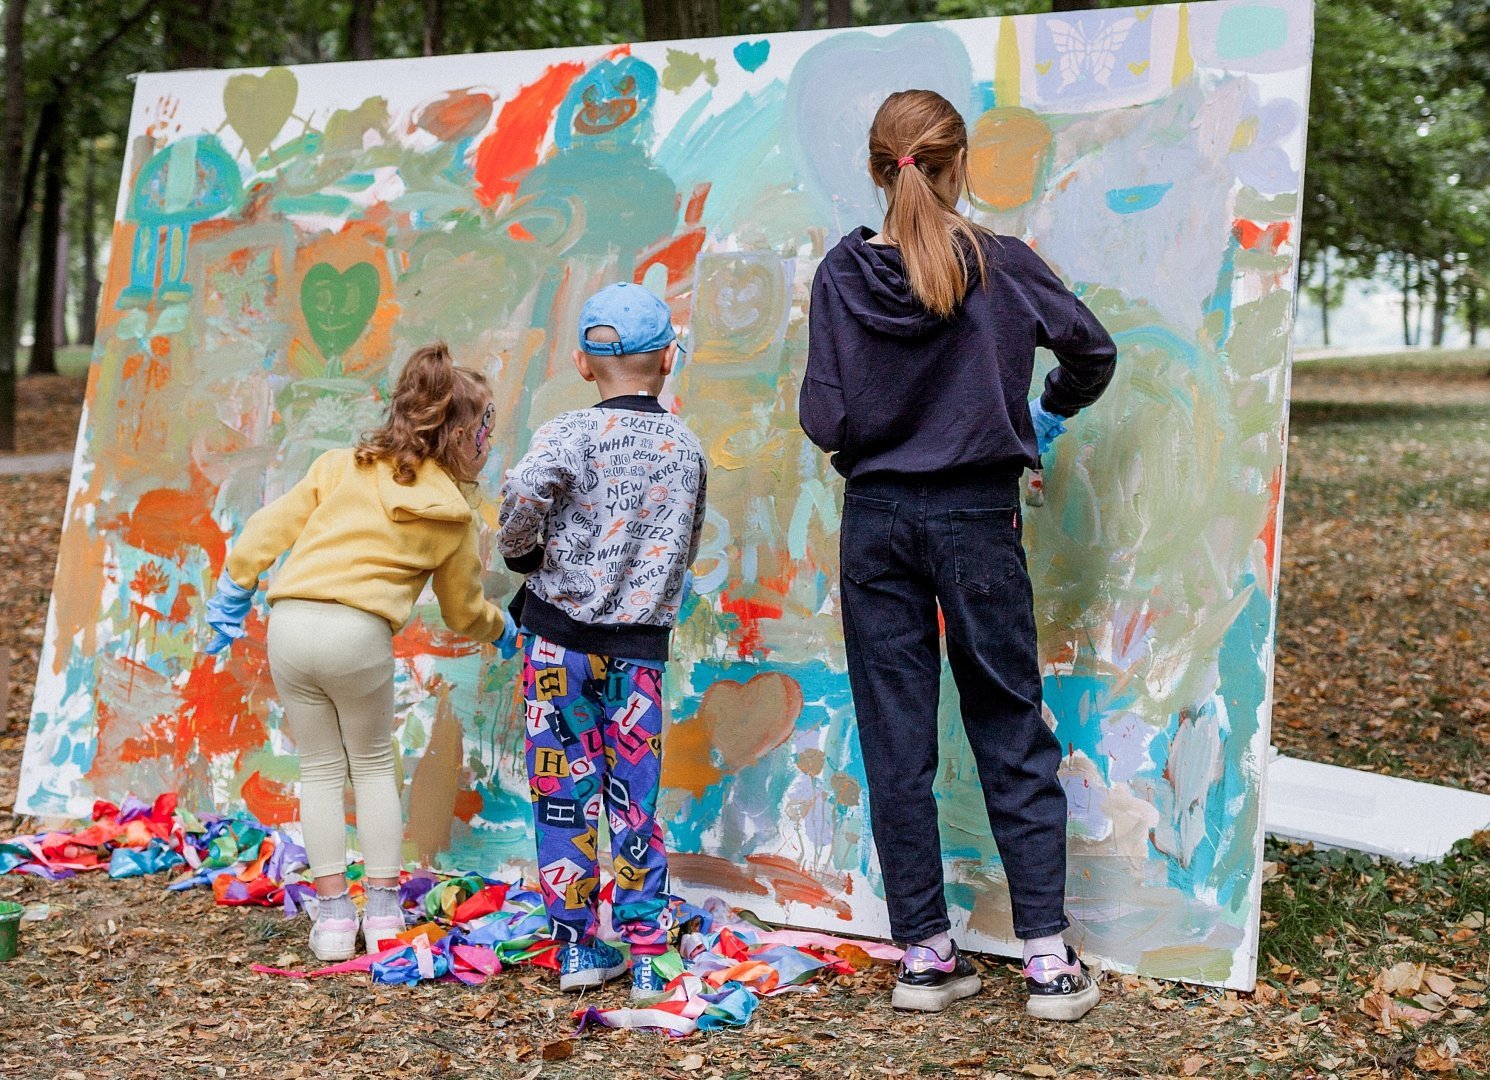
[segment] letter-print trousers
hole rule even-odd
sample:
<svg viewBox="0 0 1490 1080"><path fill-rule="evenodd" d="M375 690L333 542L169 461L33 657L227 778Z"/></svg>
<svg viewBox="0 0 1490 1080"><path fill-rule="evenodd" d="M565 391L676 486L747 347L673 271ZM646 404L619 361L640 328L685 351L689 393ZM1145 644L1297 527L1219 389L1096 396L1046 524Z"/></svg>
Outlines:
<svg viewBox="0 0 1490 1080"><path fill-rule="evenodd" d="M597 855L599 817L603 808L610 829L615 881L612 909L615 929L636 955L659 954L668 948L667 852L655 815L660 780L662 719L660 670L609 657L570 650L531 633L525 637L524 691L526 718L526 756L534 816L541 887L556 940L589 944L597 932L599 871Z"/></svg>

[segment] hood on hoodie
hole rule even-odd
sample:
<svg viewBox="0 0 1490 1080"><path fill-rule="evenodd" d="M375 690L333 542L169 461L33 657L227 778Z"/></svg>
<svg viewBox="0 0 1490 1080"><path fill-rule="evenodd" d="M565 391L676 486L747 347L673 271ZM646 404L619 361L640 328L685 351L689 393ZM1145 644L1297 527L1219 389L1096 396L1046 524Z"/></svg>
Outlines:
<svg viewBox="0 0 1490 1080"><path fill-rule="evenodd" d="M827 273L847 309L860 324L876 332L898 337L919 337L945 325L945 321L914 298L902 256L894 246L867 243L875 232L863 225L845 237L845 242L835 247L826 261Z"/></svg>
<svg viewBox="0 0 1490 1080"><path fill-rule="evenodd" d="M395 481L392 464L380 458L375 464L379 497L385 511L393 521L407 521L418 519L466 523L473 517L470 503L455 482L437 462L427 458L417 469L414 483L407 486Z"/></svg>

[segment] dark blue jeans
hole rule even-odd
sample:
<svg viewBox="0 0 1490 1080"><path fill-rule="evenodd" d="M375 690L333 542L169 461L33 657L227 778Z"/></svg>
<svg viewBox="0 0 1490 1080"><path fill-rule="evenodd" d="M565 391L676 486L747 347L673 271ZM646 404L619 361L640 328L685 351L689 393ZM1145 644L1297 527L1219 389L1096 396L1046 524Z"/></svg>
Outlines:
<svg viewBox="0 0 1490 1080"><path fill-rule="evenodd" d="M913 942L949 929L933 783L938 763L938 706L941 665L937 608L944 614L949 658L995 841L1006 870L1016 936L1027 939L1057 933L1069 925L1064 915L1066 798L1057 778L1061 747L1041 717L1041 688L1031 585L1021 544L1022 517L1017 476L896 476L877 474L848 482L841 533L841 591L848 666L869 793L872 830L881 866L892 934L899 942Z"/></svg>

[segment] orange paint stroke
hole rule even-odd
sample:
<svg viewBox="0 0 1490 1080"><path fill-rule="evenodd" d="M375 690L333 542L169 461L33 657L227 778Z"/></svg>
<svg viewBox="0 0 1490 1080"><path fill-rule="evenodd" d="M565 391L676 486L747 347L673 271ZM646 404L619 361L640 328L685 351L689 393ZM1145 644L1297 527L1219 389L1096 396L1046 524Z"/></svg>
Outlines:
<svg viewBox="0 0 1490 1080"><path fill-rule="evenodd" d="M763 896L769 895L767 887L754 877L743 867L729 860L709 855L671 852L668 857L669 879L685 882L701 889L717 889L735 893Z"/></svg>
<svg viewBox="0 0 1490 1080"><path fill-rule="evenodd" d="M468 823L483 809L483 799L479 792L467 789L462 789L456 793L454 808L454 816L463 822Z"/></svg>
<svg viewBox="0 0 1490 1080"><path fill-rule="evenodd" d="M583 63L571 62L553 65L538 80L522 88L500 109L494 130L482 141L477 150L474 167L477 197L484 204L491 205L501 197L517 192L521 175L536 165L555 112L574 82L586 70Z"/></svg>
<svg viewBox="0 0 1490 1080"><path fill-rule="evenodd" d="M289 788L263 777L260 771L256 770L241 783L240 794L250 813L261 822L268 825L277 825L296 820L299 816L299 800Z"/></svg>
<svg viewBox="0 0 1490 1080"><path fill-rule="evenodd" d="M455 658L474 654L479 651L480 645L450 631L434 627L419 618L410 621L393 639L393 652L396 659L410 660L424 655L448 658Z"/></svg>
<svg viewBox="0 0 1490 1080"><path fill-rule="evenodd" d="M1283 481L1282 466L1274 471L1269 483L1269 505L1268 514L1260 536L1265 548L1265 557L1267 573L1267 586L1271 589L1275 573L1278 536L1278 518L1282 492Z"/></svg>
<svg viewBox="0 0 1490 1080"><path fill-rule="evenodd" d="M1265 248L1269 253L1276 254L1284 242L1290 238L1290 223L1286 221L1275 222L1265 227L1246 219L1236 219L1233 223L1233 232L1242 247L1248 250L1261 250Z"/></svg>
<svg viewBox="0 0 1490 1080"><path fill-rule="evenodd" d="M841 895L850 891L847 875L832 875L825 877L813 874L784 856L750 855L744 860L769 882L776 899L784 905L799 903L832 910L837 917L846 921L852 918L850 906Z"/></svg>
<svg viewBox="0 0 1490 1080"><path fill-rule="evenodd" d="M464 136L480 130L489 119L494 102L490 95L465 89L455 89L443 98L426 106L409 126L410 134L418 127L426 130L442 141L453 142Z"/></svg>
<svg viewBox="0 0 1490 1080"><path fill-rule="evenodd" d="M183 562L194 550L201 549L207 553L214 578L220 571L226 556L228 535L214 520L211 512L216 493L215 485L193 465L188 468L189 485L186 489L158 488L144 493L137 501L133 510L104 524L104 530L118 530L123 541L141 550L175 563Z"/></svg>
<svg viewBox="0 0 1490 1080"><path fill-rule="evenodd" d="M740 659L748 659L757 654L763 657L770 653L764 644L760 623L764 619L781 619L783 612L782 606L758 600L732 597L727 590L721 598L721 609L736 616L739 621L737 631L737 651Z"/></svg>

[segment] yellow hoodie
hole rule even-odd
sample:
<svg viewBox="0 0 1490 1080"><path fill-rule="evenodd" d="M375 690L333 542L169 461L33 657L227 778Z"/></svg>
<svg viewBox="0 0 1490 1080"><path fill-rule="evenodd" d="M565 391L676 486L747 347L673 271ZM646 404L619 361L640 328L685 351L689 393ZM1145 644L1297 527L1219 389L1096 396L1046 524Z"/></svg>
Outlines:
<svg viewBox="0 0 1490 1080"><path fill-rule="evenodd" d="M407 621L415 601L431 576L444 621L451 630L479 641L494 641L505 623L501 610L485 598L481 585L474 516L458 486L438 464L426 459L411 486L397 483L388 462L357 466L351 448L324 452L294 489L252 515L226 561L227 574L241 587L255 589L259 577L287 547L293 547L267 593L270 604L282 598L334 601L384 617L396 633Z"/></svg>

